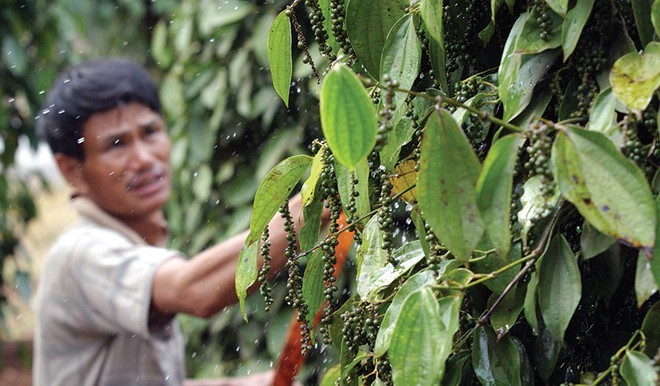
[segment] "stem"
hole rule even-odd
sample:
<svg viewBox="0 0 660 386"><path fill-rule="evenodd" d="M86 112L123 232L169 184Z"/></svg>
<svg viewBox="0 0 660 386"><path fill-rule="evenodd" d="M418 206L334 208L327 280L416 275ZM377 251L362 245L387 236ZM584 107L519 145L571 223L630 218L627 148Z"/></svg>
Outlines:
<svg viewBox="0 0 660 386"><path fill-rule="evenodd" d="M546 228L536 248L529 255L525 257L530 259L527 263L516 275L506 287L497 299L483 316L479 320L479 324L487 324L492 314L502 302L504 298L524 275L532 268L540 257L544 253L550 238L551 231L556 223L563 201L561 198L550 222ZM473 283L468 284L472 285Z"/></svg>
<svg viewBox="0 0 660 386"><path fill-rule="evenodd" d="M603 381L612 373L614 364L618 364L623 360L620 357L625 351L630 349L634 349L641 344L641 341L636 343L631 346L631 344L639 334L641 330L636 330L629 340L626 345L620 348L613 356L617 358L615 363L612 364L597 377L590 385L595 386Z"/></svg>
<svg viewBox="0 0 660 386"><path fill-rule="evenodd" d="M499 275L508 270L518 265L528 261L537 257L533 252L528 255L522 258L512 262L502 267L497 270L485 275L477 280L471 282L465 286L465 290L466 289L473 287L481 283L495 278Z"/></svg>

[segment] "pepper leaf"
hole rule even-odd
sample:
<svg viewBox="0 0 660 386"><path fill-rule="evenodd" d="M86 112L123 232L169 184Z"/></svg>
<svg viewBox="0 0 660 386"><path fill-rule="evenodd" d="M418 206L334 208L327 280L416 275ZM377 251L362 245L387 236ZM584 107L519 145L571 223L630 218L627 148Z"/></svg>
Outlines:
<svg viewBox="0 0 660 386"><path fill-rule="evenodd" d="M558 133L552 149L552 162L555 179L561 192L578 210L587 221L601 232L636 247L643 248L649 255L655 242L656 217L654 200L649 186L642 171L633 163L624 157L610 140L600 133L570 126Z"/></svg>
<svg viewBox="0 0 660 386"><path fill-rule="evenodd" d="M275 19L268 34L267 49L271 75L275 89L282 99L287 107L289 102L289 91L292 74L292 65L291 46L292 42L291 33L291 22L285 11L281 11Z"/></svg>
<svg viewBox="0 0 660 386"><path fill-rule="evenodd" d="M463 261L467 260L483 235L484 225L477 207L475 187L480 173L481 166L469 142L447 110L439 110L427 120L422 143L418 181L418 200L423 213L439 240L443 242L454 255Z"/></svg>
<svg viewBox="0 0 660 386"><path fill-rule="evenodd" d="M327 74L323 82L320 101L320 110L322 129L329 146L338 161L352 169L371 152L376 142L377 123L375 107L359 79L352 70L345 65L339 63Z"/></svg>

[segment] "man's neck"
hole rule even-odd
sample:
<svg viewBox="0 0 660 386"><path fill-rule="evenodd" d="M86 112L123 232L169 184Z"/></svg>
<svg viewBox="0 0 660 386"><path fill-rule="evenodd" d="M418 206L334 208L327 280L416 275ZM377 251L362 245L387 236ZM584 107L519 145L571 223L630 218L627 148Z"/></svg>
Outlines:
<svg viewBox="0 0 660 386"><path fill-rule="evenodd" d="M162 210L159 210L147 216L136 218L131 217L118 219L132 229L144 239L147 244L154 245L162 245L166 240L168 232L167 225Z"/></svg>

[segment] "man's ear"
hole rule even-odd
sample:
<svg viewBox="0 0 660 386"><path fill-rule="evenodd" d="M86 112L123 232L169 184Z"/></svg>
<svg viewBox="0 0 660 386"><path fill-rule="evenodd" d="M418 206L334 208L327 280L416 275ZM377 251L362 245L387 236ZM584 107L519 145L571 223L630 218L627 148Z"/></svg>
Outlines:
<svg viewBox="0 0 660 386"><path fill-rule="evenodd" d="M82 193L86 192L87 184L82 171L82 161L74 157L66 155L62 153L56 153L54 156L55 160L60 171L66 180L78 193Z"/></svg>

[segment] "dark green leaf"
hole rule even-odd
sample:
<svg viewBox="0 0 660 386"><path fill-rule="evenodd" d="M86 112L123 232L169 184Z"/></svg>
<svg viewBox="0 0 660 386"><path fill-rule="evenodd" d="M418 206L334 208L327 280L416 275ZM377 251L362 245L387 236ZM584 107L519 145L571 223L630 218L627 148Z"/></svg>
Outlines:
<svg viewBox="0 0 660 386"><path fill-rule="evenodd" d="M491 324L497 335L497 339L500 340L503 336L507 334L517 321L518 317L524 306L525 294L525 288L517 284L516 287L509 292L492 314L490 320ZM500 295L492 294L488 301L489 308Z"/></svg>
<svg viewBox="0 0 660 386"><path fill-rule="evenodd" d="M457 257L462 260L467 260L483 235L484 225L477 208L475 186L480 173L481 166L469 142L452 117L446 110L440 110L430 116L427 122L422 143L418 184L418 197L420 206L427 220L436 235L449 249Z"/></svg>
<svg viewBox="0 0 660 386"><path fill-rule="evenodd" d="M563 51L563 58L565 62L575 49L582 33L582 31L586 23L590 16L595 0L583 0L577 2L575 6L567 13L566 18L562 26L561 43Z"/></svg>
<svg viewBox="0 0 660 386"><path fill-rule="evenodd" d="M583 259L589 259L605 251L617 241L614 238L604 235L587 222L585 222L582 228L582 232L580 235L580 243Z"/></svg>
<svg viewBox="0 0 660 386"><path fill-rule="evenodd" d="M575 206L588 222L604 234L609 235L637 247L646 248L649 252L654 245L656 223L655 204L648 184L642 171L633 163L622 155L610 140L600 133L585 130L575 127L568 127L557 135L552 151L553 172L561 193Z"/></svg>
<svg viewBox="0 0 660 386"><path fill-rule="evenodd" d="M509 336L504 336L499 342L496 335L489 326L482 325L477 328L474 334L474 340L472 354L472 363L475 374L483 386L494 386L498 385L507 386L514 386L521 385L520 372L520 357L517 348Z"/></svg>
<svg viewBox="0 0 660 386"><path fill-rule="evenodd" d="M636 26L642 45L646 45L653 40L654 30L651 17L652 13L652 0L631 0L632 7Z"/></svg>
<svg viewBox="0 0 660 386"><path fill-rule="evenodd" d="M387 36L393 26L404 14L403 10L405 6L401 0L382 0L378 1L364 0L350 0L346 7L346 28L349 39L358 59L370 74L376 79L380 79L380 69L381 57Z"/></svg>
<svg viewBox="0 0 660 386"><path fill-rule="evenodd" d="M660 1L656 0L654 0L652 7L651 14L652 24L654 28L655 32L656 35L660 36Z"/></svg>
<svg viewBox="0 0 660 386"><path fill-rule="evenodd" d="M503 51L502 57L498 71L498 77L499 81L498 92L504 107L503 119L509 121L522 112L531 101L534 87L543 76L547 73L548 69L559 53L559 50L548 50L535 55L524 55L516 51L517 44L526 21L529 17L529 13L523 13L515 23L511 30Z"/></svg>
<svg viewBox="0 0 660 386"><path fill-rule="evenodd" d="M286 11L282 11L276 18L271 27L268 37L268 44L267 48L269 64L274 87L277 92L283 100L287 108L289 101L289 89L292 75L291 38L291 23L290 18L286 15Z"/></svg>
<svg viewBox="0 0 660 386"><path fill-rule="evenodd" d="M646 109L652 98L654 93L660 86L660 42L651 42L646 47L643 53L631 52L619 58L614 64L610 73L610 81L615 96L629 108L640 111Z"/></svg>
<svg viewBox="0 0 660 386"><path fill-rule="evenodd" d="M657 327L660 326L660 302L656 302L647 312L642 324L641 330L644 334L646 343L645 348L645 353L650 356L655 356L660 348L660 329Z"/></svg>
<svg viewBox="0 0 660 386"><path fill-rule="evenodd" d="M3 62L3 67L7 69L15 76L20 77L28 70L28 58L24 47L19 42L16 37L6 33L3 38L1 47L2 51L1 56Z"/></svg>
<svg viewBox="0 0 660 386"><path fill-rule="evenodd" d="M324 264L322 260L322 252L320 249L312 253L305 268L302 287L304 303L308 308L308 321L311 325L317 312L321 307L325 299L323 293L324 285L323 276Z"/></svg>
<svg viewBox="0 0 660 386"><path fill-rule="evenodd" d="M561 234L551 240L546 251L541 260L539 269L538 298L540 310L545 324L548 330L557 341L563 341L564 333L576 309L582 295L582 288L581 279L576 257L565 239Z"/></svg>
<svg viewBox="0 0 660 386"><path fill-rule="evenodd" d="M374 146L376 141L377 122L375 109L369 96L356 75L346 65L338 64L327 74L323 82L320 103L320 113L323 132L332 151L338 161L352 169L370 153Z"/></svg>
<svg viewBox="0 0 660 386"><path fill-rule="evenodd" d="M518 135L508 135L496 141L488 153L483 165L482 170L476 185L477 204L485 225L488 236L500 256L507 258L511 244L510 220L511 216L511 203L513 175L521 139Z"/></svg>
<svg viewBox="0 0 660 386"><path fill-rule="evenodd" d="M422 0L420 6L420 13L426 29L431 36L438 44L443 45L444 43L444 37L443 22L442 18L443 14L443 6L444 0Z"/></svg>
<svg viewBox="0 0 660 386"><path fill-rule="evenodd" d="M540 332L534 341L532 354L536 365L536 372L546 383L555 369L559 356L560 351L562 347L562 343L556 340L548 330L544 328Z"/></svg>
<svg viewBox="0 0 660 386"><path fill-rule="evenodd" d="M628 385L657 385L660 380L659 372L654 365L654 361L640 351L626 351L626 355L620 367L620 373L621 375Z"/></svg>

